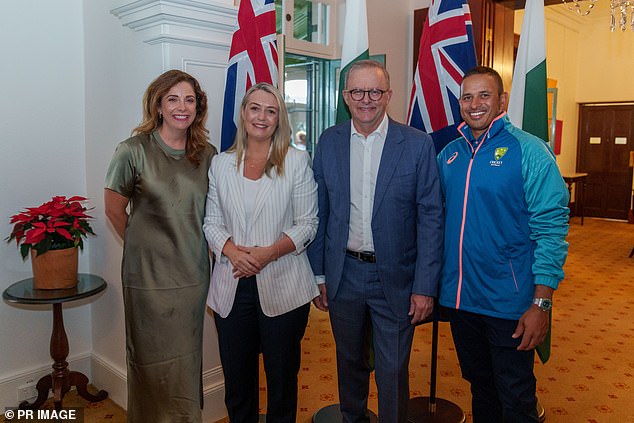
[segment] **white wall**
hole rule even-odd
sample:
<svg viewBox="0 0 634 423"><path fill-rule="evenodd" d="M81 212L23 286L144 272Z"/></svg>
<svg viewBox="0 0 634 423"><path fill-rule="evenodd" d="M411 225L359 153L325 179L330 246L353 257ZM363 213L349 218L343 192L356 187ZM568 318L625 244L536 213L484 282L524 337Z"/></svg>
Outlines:
<svg viewBox="0 0 634 423"><path fill-rule="evenodd" d="M108 289L92 300L66 306L64 316L70 343L70 367L86 373L95 385L110 392L111 398L125 406L125 341L120 273L121 244L107 223L103 211L102 188L106 168L117 143L129 136L131 130L141 119L141 96L151 80L168 68L183 68L200 79L210 98L210 117L208 124L213 142L219 140L224 71L229 49L222 49L232 35L227 22L235 22L234 0L205 0L198 3L217 19L216 24L192 30L202 41L176 44L159 34L165 27L134 30L123 25L123 20L113 15L110 10L131 2L124 0L51 0L47 1L24 0L3 5L3 24L0 28L2 94L0 127L4 152L0 161L4 183L0 187L0 227L5 236L10 232L8 217L28 206L36 206L57 194L89 196L95 206L93 227L98 236L89 240L80 262L80 270L101 275L109 284ZM0 310L0 406L17 406L16 387L28 379L36 379L49 371L51 363L48 348L51 329L51 310L39 307L20 308L1 302ZM412 75L412 10L429 5L429 0L401 2L368 1L370 54L386 54L394 92L390 108L391 115L402 122L405 118ZM208 410L224 414L214 401L222 396L222 378L212 321L207 315L204 345L204 368L207 421L217 420ZM31 275L30 261L23 262L15 246L2 243L0 247L0 289ZM170 36L178 38L183 28L172 25ZM386 35L386 27L402 28ZM195 13L189 8L181 8L182 13Z"/></svg>
<svg viewBox="0 0 634 423"><path fill-rule="evenodd" d="M190 24L189 31L196 35L185 44L180 33L184 27L169 22L164 25L145 25L155 32L123 26L123 21L111 13L112 9L132 2L125 0L51 0L46 2L27 0L4 4L0 36L1 76L3 81L0 126L3 136L3 153L0 163L4 183L0 186L0 227L5 237L9 232L9 216L28 206L36 206L56 195L87 195L95 206L93 227L98 236L89 240L80 262L80 271L102 275L109 284L108 289L93 300L74 303L65 308L64 317L70 344L69 368L85 372L96 386L109 391L112 399L125 407L125 341L120 274L121 244L107 224L103 211L103 183L105 172L116 144L127 137L140 120L142 94L151 80L169 68L185 69L198 77L210 96L210 125L212 140L219 140L220 111L229 41L236 14L233 0L207 0L196 3L196 7L184 7L188 1L175 0L168 6L176 9L175 15L181 13L200 20L200 28ZM0 308L0 407L17 406L17 386L50 372L49 344L52 312L46 307L14 307L2 301ZM213 422L225 414L222 404L222 378L212 319L208 314L205 321L204 358L205 419ZM1 243L0 289L31 275L30 260L23 263L15 246Z"/></svg>
<svg viewBox="0 0 634 423"><path fill-rule="evenodd" d="M36 206L56 195L86 195L86 172L84 162L84 88L82 0L53 0L45 2L34 0L24 0L19 2L3 2L0 28L2 97L0 104L0 129L3 153L0 157L3 181L0 185L0 230L3 238L10 233L9 217L25 207ZM15 307L3 301L0 306L0 407L17 405L16 387L26 380L49 372L51 364L49 346L52 324L51 306ZM72 305L64 308L65 324L70 343L69 361L79 360L91 351L90 311L91 305ZM0 243L0 290L4 289L14 282L31 276L30 260L23 262L14 244ZM87 258L92 240L88 240L88 247L81 256L80 271L87 271Z"/></svg>
<svg viewBox="0 0 634 423"><path fill-rule="evenodd" d="M634 85L633 81L634 67L634 32L629 24L626 33L618 30L613 33L609 31L609 17L605 16L601 21L594 21L580 32L579 39L579 75L576 88L578 102L597 102L634 101Z"/></svg>
<svg viewBox="0 0 634 423"><path fill-rule="evenodd" d="M106 169L117 143L129 137L131 131L141 120L141 101L145 87L162 71L160 46L149 46L141 40L139 34L125 27L109 11L122 2L102 0L98 2L86 1L84 13L85 29L85 55L86 77L85 85L86 151L85 161L87 170L86 180L88 195L95 201L97 222L94 229L101 235L93 242L90 260L92 272L103 276L109 283L109 287L101 299L93 304L93 316L91 328L93 334L93 353L97 359L93 384L109 392L113 400L125 407L127 393L125 387L126 364L125 357L125 334L120 270L122 246L105 218L103 200L103 186Z"/></svg>
<svg viewBox="0 0 634 423"><path fill-rule="evenodd" d="M405 123L412 79L412 46L413 18L409 3L404 1L367 0L369 55L386 54L386 66L390 75L393 96L389 105L389 114L393 119ZM400 30L391 30L387 28L399 28Z"/></svg>
<svg viewBox="0 0 634 423"><path fill-rule="evenodd" d="M230 32L235 21L235 9L232 1L200 2L201 9L180 7L178 0L171 11L154 6L156 10L149 12L140 7L128 15L115 16L110 11L132 1L112 0L95 2L87 0L85 4L86 74L86 158L88 194L95 199L98 219L96 227L102 235L93 245L91 260L91 271L103 275L110 283L110 288L100 301L94 304L92 321L94 366L93 378L96 385L109 391L116 402L124 406L127 402L125 384L125 337L121 281L120 277L121 243L106 220L103 211L103 183L108 164L117 144L128 137L131 130L142 120L141 104L143 93L150 82L165 70L175 68L185 70L197 78L208 95L210 108L208 125L212 143L219 145L222 96L224 88L224 71L227 63ZM208 312L205 321L203 356L203 372L205 396L205 421L215 421L226 415L223 403L223 382L213 320ZM203 20L206 6L210 14L219 13L222 26L218 32L204 30L193 25L184 33L178 33L184 28L169 21L175 14L184 19L191 17ZM163 18L163 25L151 21Z"/></svg>
<svg viewBox="0 0 634 423"><path fill-rule="evenodd" d="M9 216L28 206L36 206L56 195L88 195L96 206L94 228L99 237L88 240L79 268L103 276L109 283L108 289L96 298L65 306L65 323L70 343L70 367L87 373L96 386L108 390L115 401L125 406L125 341L120 274L121 244L107 224L103 212L102 187L106 168L117 143L126 138L141 118L141 95L151 80L167 68L183 68L200 79L210 98L210 117L208 124L213 142L219 140L224 64L227 56L226 45L231 33L229 22L235 21L234 0L203 0L194 3L213 15L213 25L189 28L202 41L176 44L167 37L159 38L165 27L134 31L109 11L132 0L25 0L3 3L0 31L0 77L3 82L0 106L2 142L0 198L0 228L4 238L10 231ZM582 32L571 23L547 14L548 75L558 80L559 92L558 118L564 120L564 149L558 162L564 171L575 168L577 102L634 100L634 84L627 82L634 66L634 32L609 34L607 21L584 23ZM50 372L49 343L52 313L48 307L16 307L3 301L0 305L0 407L16 406L16 386ZM429 6L429 0L390 1L368 0L370 54L385 54L394 92L389 114L401 122L405 119L412 76L412 10ZM222 397L222 377L211 317L207 316L204 345L206 411L225 412L212 401ZM30 261L22 262L15 245L0 243L0 289L31 275ZM183 27L172 26L170 36L178 38ZM182 7L178 11L189 14L196 8ZM172 0L172 4L187 3L183 0ZM207 413L208 421L217 419Z"/></svg>
<svg viewBox="0 0 634 423"><path fill-rule="evenodd" d="M557 106L557 119L563 120L562 143L561 153L557 158L558 164L563 173L573 173L576 169L578 122L578 104L584 102L634 101L634 85L630 81L634 66L634 31L628 28L627 32L618 31L612 34L609 30L608 2L599 2L589 16L579 17L561 5L547 7L545 11L547 72L549 77L557 80L558 95ZM523 11L517 11L515 17L515 32L520 33Z"/></svg>

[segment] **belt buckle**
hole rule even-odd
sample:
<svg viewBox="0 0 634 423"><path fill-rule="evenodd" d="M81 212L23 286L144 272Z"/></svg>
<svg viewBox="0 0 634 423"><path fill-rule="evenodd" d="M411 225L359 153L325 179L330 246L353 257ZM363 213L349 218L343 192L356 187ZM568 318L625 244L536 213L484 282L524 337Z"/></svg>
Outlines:
<svg viewBox="0 0 634 423"><path fill-rule="evenodd" d="M375 263L376 259L374 253L366 252L353 251L351 250L346 250L346 253L360 261L368 263Z"/></svg>

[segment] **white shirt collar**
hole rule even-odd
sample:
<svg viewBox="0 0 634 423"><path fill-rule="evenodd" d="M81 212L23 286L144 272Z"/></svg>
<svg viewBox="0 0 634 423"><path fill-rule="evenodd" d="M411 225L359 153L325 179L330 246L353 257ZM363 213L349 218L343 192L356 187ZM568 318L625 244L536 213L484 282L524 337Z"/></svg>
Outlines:
<svg viewBox="0 0 634 423"><path fill-rule="evenodd" d="M371 133L368 136L375 134L379 135L381 138L385 139L387 131L388 123L389 120L386 112L381 122L377 128ZM357 130L355 126L353 121L351 119L351 134L366 138L366 137Z"/></svg>

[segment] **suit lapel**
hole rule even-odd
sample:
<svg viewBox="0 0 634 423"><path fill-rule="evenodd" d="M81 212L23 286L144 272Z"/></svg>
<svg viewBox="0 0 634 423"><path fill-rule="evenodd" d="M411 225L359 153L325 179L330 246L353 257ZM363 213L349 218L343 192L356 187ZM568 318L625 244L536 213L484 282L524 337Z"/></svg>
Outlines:
<svg viewBox="0 0 634 423"><path fill-rule="evenodd" d="M340 132L336 138L336 167L338 172L341 185L345 208L343 216L350 216L350 149L351 127L350 121L346 124L342 125Z"/></svg>
<svg viewBox="0 0 634 423"><path fill-rule="evenodd" d="M235 207L234 214L236 217L243 234L246 230L246 216L243 201L244 193L244 189L242 181L242 166L236 167L235 153L229 165L231 169L231 171L227 173L228 194L234 198L233 203Z"/></svg>
<svg viewBox="0 0 634 423"><path fill-rule="evenodd" d="M388 130L382 153L377 176L374 198L373 212L372 214L373 218L380 206L390 181L399 162L403 150L401 145L404 139L399 129L389 119L388 126Z"/></svg>

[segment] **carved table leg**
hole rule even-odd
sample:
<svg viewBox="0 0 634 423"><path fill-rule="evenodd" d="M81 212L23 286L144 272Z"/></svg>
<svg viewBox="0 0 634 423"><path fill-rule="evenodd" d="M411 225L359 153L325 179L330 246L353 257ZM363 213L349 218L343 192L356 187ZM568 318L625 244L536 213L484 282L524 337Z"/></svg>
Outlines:
<svg viewBox="0 0 634 423"><path fill-rule="evenodd" d="M53 386L52 382L52 378L50 374L41 378L38 382L36 386L38 393L38 397L32 404L27 401L22 401L19 405L19 409L33 410L37 409L47 400L49 391Z"/></svg>
<svg viewBox="0 0 634 423"><path fill-rule="evenodd" d="M98 402L106 399L108 395L107 391L101 390L95 395L91 394L87 389L88 379L85 375L79 372L75 371L71 371L69 375L70 386L76 386L78 394L83 398L91 402Z"/></svg>
<svg viewBox="0 0 634 423"><path fill-rule="evenodd" d="M61 302L53 305L53 328L50 345L50 354L54 361L52 375L55 409L59 410L62 406L62 400L65 393L69 390L68 377L69 371L66 359L68 355L69 351L68 339L64 328L62 306Z"/></svg>
<svg viewBox="0 0 634 423"><path fill-rule="evenodd" d="M80 372L74 371L69 371L66 359L69 353L69 348L68 339L64 328L62 308L62 303L55 303L53 306L53 328L50 343L50 354L54 361L52 374L42 377L37 384L38 396L35 402L31 404L25 401L22 402L19 407L23 409L37 409L45 402L48 397L49 389L53 390L55 410L61 410L63 397L69 391L72 386L76 386L80 396L89 401L96 402L106 399L109 394L105 391L101 390L95 395L90 394L87 390L88 378Z"/></svg>

